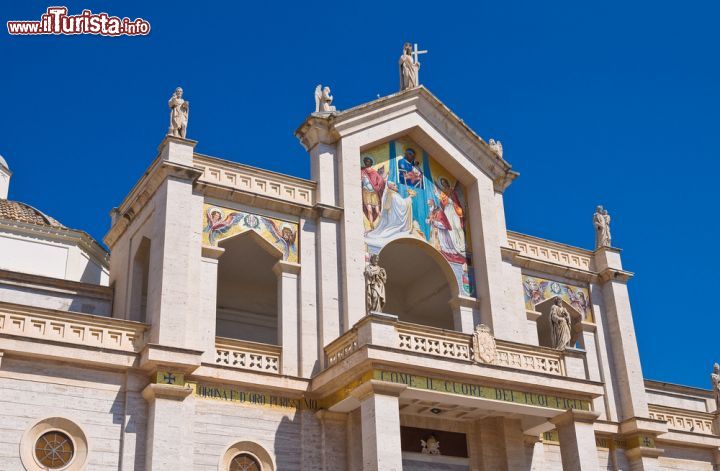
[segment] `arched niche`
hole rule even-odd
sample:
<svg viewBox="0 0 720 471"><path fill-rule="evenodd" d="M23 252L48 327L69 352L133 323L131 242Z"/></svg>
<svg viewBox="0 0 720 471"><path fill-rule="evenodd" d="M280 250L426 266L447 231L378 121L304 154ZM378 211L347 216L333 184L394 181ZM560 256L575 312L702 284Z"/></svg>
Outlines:
<svg viewBox="0 0 720 471"><path fill-rule="evenodd" d="M384 312L398 316L399 320L407 322L452 330L454 326L453 312L449 302L458 296L459 291L453 271L441 254L426 242L416 238L398 238L385 245L380 252L380 265L387 271L386 302Z"/></svg>
<svg viewBox="0 0 720 471"><path fill-rule="evenodd" d="M282 252L254 231L250 230L222 240L217 245L225 250L218 263L216 336L277 345L279 341L278 336L278 286L277 277L272 268L283 256Z"/></svg>
<svg viewBox="0 0 720 471"><path fill-rule="evenodd" d="M583 317L581 313L571 305L558 296L555 296L539 303L535 305L535 310L542 314L537 320L538 341L540 346L553 347L552 343L551 324L550 311L556 299L560 299L561 305L569 312L571 319L571 340L569 346L574 348L581 337L582 331L582 321Z"/></svg>

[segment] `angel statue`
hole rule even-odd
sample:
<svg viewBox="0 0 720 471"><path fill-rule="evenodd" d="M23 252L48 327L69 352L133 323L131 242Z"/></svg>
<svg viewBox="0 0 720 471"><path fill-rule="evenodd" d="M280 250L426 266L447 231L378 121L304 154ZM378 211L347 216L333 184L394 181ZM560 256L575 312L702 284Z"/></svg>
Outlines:
<svg viewBox="0 0 720 471"><path fill-rule="evenodd" d="M329 93L331 92L330 87L326 86L324 88L319 83L315 90L315 112L332 112L336 111L335 106L332 106L333 96Z"/></svg>
<svg viewBox="0 0 720 471"><path fill-rule="evenodd" d="M421 440L421 446L422 448L421 453L426 454L437 455L441 455L440 450L440 442L436 439L434 435L431 434L427 440Z"/></svg>
<svg viewBox="0 0 720 471"><path fill-rule="evenodd" d="M274 220L262 218L263 223L275 240L275 245L281 247L283 252L283 260L288 260L297 253L296 242L297 235L290 226L283 224L279 229Z"/></svg>
<svg viewBox="0 0 720 471"><path fill-rule="evenodd" d="M366 310L368 314L372 312L382 312L385 304L385 284L387 280L387 274L384 268L379 266L379 254L373 254L370 258L370 264L367 265L364 273L366 284Z"/></svg>
<svg viewBox="0 0 720 471"><path fill-rule="evenodd" d="M183 90L181 87L177 87L170 99L168 103L170 110L170 124L168 132L168 135L177 137L186 138L186 133L189 116L189 102L182 98Z"/></svg>
<svg viewBox="0 0 720 471"><path fill-rule="evenodd" d="M488 145L498 157L502 158L503 156L503 147L501 142L502 141L491 138L490 137Z"/></svg>

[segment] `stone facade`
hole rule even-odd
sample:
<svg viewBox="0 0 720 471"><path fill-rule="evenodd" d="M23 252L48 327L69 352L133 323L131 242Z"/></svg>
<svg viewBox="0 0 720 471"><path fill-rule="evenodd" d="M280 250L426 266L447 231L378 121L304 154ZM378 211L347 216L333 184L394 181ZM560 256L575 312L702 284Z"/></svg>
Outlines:
<svg viewBox="0 0 720 471"><path fill-rule="evenodd" d="M77 264L61 273L50 259L35 274L8 264L12 257L0 254L0 470L43 469L34 447L44 431L62 432L73 445L74 456L64 469L162 470L166 469L227 470L240 457L268 470L690 470L717 469L720 439L713 392L643 380L627 286L633 274L623 269L619 249L607 246L586 250L506 230L503 192L518 175L502 157L421 85L345 111L312 113L295 132L310 158L311 180L290 177L197 153L195 140L166 136L149 168L112 213L112 225L104 239L112 254L107 274L93 242L55 227L41 227L48 244L70 247L99 267L93 279ZM370 249L365 238L368 206L397 204L408 210L386 224L408 223L407 234L387 242L379 252L390 274L386 291L389 300L412 294L401 312L366 313L364 272ZM399 138L414 144L418 162L402 163L399 156L376 177L360 178L365 152ZM549 346L545 327L553 300L560 298L573 319L572 342L563 352ZM488 327L496 344L491 356L478 354L473 335L479 323ZM420 175L412 192L398 184L400 169ZM432 434L439 442L439 453L424 452L420 442ZM439 169L448 174L434 175L455 182L453 189L428 174ZM448 233L465 230L465 248ZM18 222L0 220L0 228L20 227ZM427 204L413 199L418 193L434 202ZM2 233L0 244L17 237Z"/></svg>

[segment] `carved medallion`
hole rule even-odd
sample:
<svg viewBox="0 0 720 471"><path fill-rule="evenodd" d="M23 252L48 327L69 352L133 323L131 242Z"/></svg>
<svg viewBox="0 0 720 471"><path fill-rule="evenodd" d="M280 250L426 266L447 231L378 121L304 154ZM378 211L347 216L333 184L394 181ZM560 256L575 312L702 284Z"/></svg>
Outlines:
<svg viewBox="0 0 720 471"><path fill-rule="evenodd" d="M474 361L484 363L494 363L496 356L496 346L494 338L489 327L483 324L478 324L473 334L473 357Z"/></svg>

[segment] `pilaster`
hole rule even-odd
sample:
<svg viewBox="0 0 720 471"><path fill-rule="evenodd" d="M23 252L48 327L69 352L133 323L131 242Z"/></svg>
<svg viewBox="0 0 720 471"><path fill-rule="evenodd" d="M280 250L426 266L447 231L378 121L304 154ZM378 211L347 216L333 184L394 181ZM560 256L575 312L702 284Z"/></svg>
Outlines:
<svg viewBox="0 0 720 471"><path fill-rule="evenodd" d="M450 301L450 306L453 312L454 328L457 331L470 334L473 333L475 325L479 324L479 312L477 299L464 296L458 296Z"/></svg>
<svg viewBox="0 0 720 471"><path fill-rule="evenodd" d="M400 431L399 396L407 386L372 380L359 386L351 394L360 401L362 440L363 471L402 471L402 457Z"/></svg>
<svg viewBox="0 0 720 471"><path fill-rule="evenodd" d="M273 269L278 278L278 338L282 347L282 373L291 376L298 376L299 372L299 292L299 281L300 265L278 260Z"/></svg>
<svg viewBox="0 0 720 471"><path fill-rule="evenodd" d="M600 469L597 453L593 424L600 414L596 412L570 409L549 420L556 426L559 437L562 463L564 471L595 471Z"/></svg>
<svg viewBox="0 0 720 471"><path fill-rule="evenodd" d="M214 364L216 351L215 347L217 312L217 293L218 267L219 259L225 251L224 248L212 246L203 246L201 250L202 257L201 266L201 309L197 318L196 324L198 335L199 347L203 351L202 362Z"/></svg>

